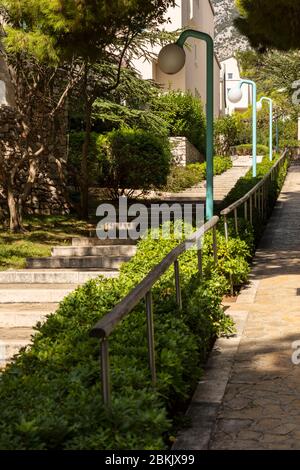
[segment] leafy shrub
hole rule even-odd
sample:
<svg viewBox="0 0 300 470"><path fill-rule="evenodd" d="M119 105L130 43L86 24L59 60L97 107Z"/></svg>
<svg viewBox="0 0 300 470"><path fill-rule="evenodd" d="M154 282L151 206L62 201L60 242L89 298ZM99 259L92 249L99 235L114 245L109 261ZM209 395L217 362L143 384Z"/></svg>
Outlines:
<svg viewBox="0 0 300 470"><path fill-rule="evenodd" d="M125 193L127 188L131 190L127 193L129 196L132 190L148 190L161 187L166 183L168 175L170 171L171 155L170 145L167 138L155 136L150 132L123 128L99 137L97 144L97 148L99 152L99 158L102 169L101 173L103 176L99 183L109 188L113 197L117 197L121 194Z"/></svg>
<svg viewBox="0 0 300 470"><path fill-rule="evenodd" d="M231 147L235 146L239 143L238 138L241 125L241 121L237 118L238 117L234 114L230 116L226 116L218 118L215 122L215 129L214 133L215 137L215 151L220 155L229 155Z"/></svg>
<svg viewBox="0 0 300 470"><path fill-rule="evenodd" d="M237 146L232 149L233 153L240 156L247 155L252 155L252 144L242 144ZM257 154L260 155L264 155L268 153L269 152L269 148L266 146L259 144L257 146Z"/></svg>
<svg viewBox="0 0 300 470"><path fill-rule="evenodd" d="M22 351L12 364L2 374L0 382L0 449L162 449L166 445L162 437L171 429L170 412L190 395L201 373L200 365L204 361L216 335L233 333L232 321L224 313L220 305L222 297L228 288L228 272L236 267L228 264L229 258L241 259L248 256L245 244L237 239L227 247L223 236L218 233L219 251L219 264L216 269L212 262L211 236L207 236L204 242L205 273L202 282L197 273L197 256L191 249L180 258L184 310L180 312L176 306L173 269L169 270L153 288L155 327L155 338L158 382L156 390L151 387L147 353L145 306L143 302L117 327L110 339L111 374L113 387L112 406L109 412L102 406L98 355L99 351L98 341L89 337L89 331L96 321L108 312L178 243L175 239L167 240L144 239L140 242L136 256L122 267L119 279L103 279L91 280L66 297L61 303L55 315L50 315L46 323L37 327L32 347ZM248 266L243 273L241 264L236 274L238 283L247 278Z"/></svg>
<svg viewBox="0 0 300 470"><path fill-rule="evenodd" d="M296 139L291 139L289 140L285 139L281 139L279 143L280 143L280 147L284 149L284 148L289 147L300 147L300 141Z"/></svg>
<svg viewBox="0 0 300 470"><path fill-rule="evenodd" d="M251 168L244 177L240 178L233 189L229 193L223 201L219 209L223 209L229 206L241 198L247 193L269 172L276 161L281 156L277 154L271 163L268 156L264 156L262 163L257 164L257 177L253 179ZM268 190L267 215L270 215L285 180L289 164L289 158L280 170L276 177L269 184ZM253 224L255 240L258 241L263 231L264 223L254 210L253 217ZM237 211L240 218L239 223L240 227L245 224L243 210L243 206ZM241 234L244 228L240 228Z"/></svg>
<svg viewBox="0 0 300 470"><path fill-rule="evenodd" d="M168 130L171 136L177 137L178 136L186 137L204 156L205 154L205 140L206 128L205 117L201 101L193 96L189 93L185 93L173 91L168 93L162 94L154 100L151 106L151 110L167 123Z"/></svg>
<svg viewBox="0 0 300 470"><path fill-rule="evenodd" d="M74 179L76 182L75 186L79 185L79 181L81 164L82 152L82 148L84 141L85 135L83 131L77 132L72 131L69 135L69 144L68 167L68 173L71 178L71 182L74 186ZM90 183L92 184L96 182L99 176L99 165L98 161L97 140L99 137L98 133L92 132L90 137L90 141L88 159L88 170Z"/></svg>
<svg viewBox="0 0 300 470"><path fill-rule="evenodd" d="M186 189L198 184L206 178L206 163L197 164L191 164L184 167L172 167L170 174L168 178L166 186L164 187L164 191L173 192L179 192ZM232 162L230 158L221 156L214 156L214 174L219 175L226 171L232 167Z"/></svg>

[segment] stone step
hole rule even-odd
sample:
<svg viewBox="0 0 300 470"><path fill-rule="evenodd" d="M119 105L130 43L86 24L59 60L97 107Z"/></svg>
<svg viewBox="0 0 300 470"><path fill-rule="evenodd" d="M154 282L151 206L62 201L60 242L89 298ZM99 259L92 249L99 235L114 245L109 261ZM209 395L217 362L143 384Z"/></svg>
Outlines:
<svg viewBox="0 0 300 470"><path fill-rule="evenodd" d="M136 240L126 239L125 240L119 239L112 239L100 240L99 238L95 237L95 232L94 230L93 235L94 236L88 237L76 238L72 238L72 246L77 247L88 246L86 247L101 246L105 247L110 246L121 246L119 245L129 246L136 245L137 241Z"/></svg>
<svg viewBox="0 0 300 470"><path fill-rule="evenodd" d="M118 269L122 263L130 260L130 257L126 256L109 256L105 257L95 256L84 256L82 257L55 257L33 258L27 258L26 263L26 267L34 269L39 268L44 269L51 268L49 269L62 268L66 269L71 268L75 268L84 269L91 268Z"/></svg>
<svg viewBox="0 0 300 470"><path fill-rule="evenodd" d="M73 257L96 256L133 256L136 252L136 246L132 245L114 245L110 246L83 246L61 247L56 247L52 248L52 257Z"/></svg>
<svg viewBox="0 0 300 470"><path fill-rule="evenodd" d="M30 344L32 335L35 332L30 328L0 328L0 369L3 369L9 362L13 357L16 354L20 351L20 349Z"/></svg>
<svg viewBox="0 0 300 470"><path fill-rule="evenodd" d="M66 296L78 287L78 285L62 284L31 284L29 289L28 284L0 284L0 304L33 303L58 303Z"/></svg>
<svg viewBox="0 0 300 470"><path fill-rule="evenodd" d="M58 307L57 303L43 303L39 304L0 304L0 328L28 327L32 327L37 324L37 322L43 321L46 317L48 315L55 312Z"/></svg>
<svg viewBox="0 0 300 470"><path fill-rule="evenodd" d="M97 278L99 275L107 278L116 277L118 276L118 270L84 270L80 271L72 270L58 270L43 270L33 271L29 270L5 271L0 271L0 284L66 284L70 284L75 285L82 284L91 279Z"/></svg>

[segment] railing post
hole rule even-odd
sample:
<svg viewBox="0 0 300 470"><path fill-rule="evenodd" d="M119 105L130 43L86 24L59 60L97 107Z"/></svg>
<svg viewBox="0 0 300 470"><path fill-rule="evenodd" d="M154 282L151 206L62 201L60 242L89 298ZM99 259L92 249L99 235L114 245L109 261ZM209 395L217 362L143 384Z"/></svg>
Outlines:
<svg viewBox="0 0 300 470"><path fill-rule="evenodd" d="M250 224L253 225L253 198L251 194L250 199Z"/></svg>
<svg viewBox="0 0 300 470"><path fill-rule="evenodd" d="M151 372L152 384L154 387L156 384L156 374L155 355L154 332L153 309L153 304L152 293L150 290L145 297L146 306L147 322L147 334L148 350L149 364Z"/></svg>
<svg viewBox="0 0 300 470"><path fill-rule="evenodd" d="M182 299L180 281L180 276L179 263L177 258L174 263L175 280L176 294L176 301L178 306L181 311L182 309Z"/></svg>
<svg viewBox="0 0 300 470"><path fill-rule="evenodd" d="M261 191L261 206L262 218L264 221L264 187L262 184Z"/></svg>
<svg viewBox="0 0 300 470"><path fill-rule="evenodd" d="M217 237L216 226L214 226L213 229L213 246L214 262L215 266L217 266L218 262L217 249Z"/></svg>
<svg viewBox="0 0 300 470"><path fill-rule="evenodd" d="M203 277L203 271L202 254L202 250L201 248L197 251L198 261L198 269L200 276L201 280Z"/></svg>
<svg viewBox="0 0 300 470"><path fill-rule="evenodd" d="M237 209L234 209L234 213L235 225L235 229L237 236L239 232L238 227L238 218Z"/></svg>
<svg viewBox="0 0 300 470"><path fill-rule="evenodd" d="M228 241L229 237L228 232L228 222L227 217L228 216L224 215L224 228L226 241Z"/></svg>
<svg viewBox="0 0 300 470"><path fill-rule="evenodd" d="M245 201L244 206L244 217L247 222L248 219L248 214L247 205L247 201Z"/></svg>
<svg viewBox="0 0 300 470"><path fill-rule="evenodd" d="M110 376L109 353L109 349L108 338L104 337L101 341L100 349L101 365L101 372L102 390L103 402L105 406L109 407L111 403L111 393Z"/></svg>

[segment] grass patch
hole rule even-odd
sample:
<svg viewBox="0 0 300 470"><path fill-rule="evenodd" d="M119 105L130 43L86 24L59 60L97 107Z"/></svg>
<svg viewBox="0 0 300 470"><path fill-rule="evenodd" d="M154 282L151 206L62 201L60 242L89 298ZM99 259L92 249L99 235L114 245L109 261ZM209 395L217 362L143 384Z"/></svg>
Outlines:
<svg viewBox="0 0 300 470"><path fill-rule="evenodd" d="M24 269L27 257L46 257L51 255L51 247L59 245L70 245L72 237L81 236L85 236L91 227L87 222L68 216L35 216L26 218L24 223L27 233L12 233L7 230L7 227L1 226L0 237L0 270L15 269Z"/></svg>

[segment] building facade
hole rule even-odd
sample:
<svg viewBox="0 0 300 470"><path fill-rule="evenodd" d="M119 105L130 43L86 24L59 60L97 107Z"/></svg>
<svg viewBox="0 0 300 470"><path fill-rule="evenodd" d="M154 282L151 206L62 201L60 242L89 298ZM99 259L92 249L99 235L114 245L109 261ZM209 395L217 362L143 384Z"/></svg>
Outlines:
<svg viewBox="0 0 300 470"><path fill-rule="evenodd" d="M186 65L179 73L171 76L163 73L159 68L156 60L151 62L140 59L135 60L134 65L144 79L153 80L158 83L166 90L177 90L188 91L200 98L205 106L206 104L206 46L204 42L194 39L190 39L186 48ZM166 22L162 27L165 30L170 32L187 28L195 29L206 33L210 35L214 38L214 11L213 6L210 0L177 0L177 5L169 9L165 18L170 18L170 22ZM220 79L221 65L215 55L214 94L215 99L214 106L215 118L221 114L220 107ZM153 49L154 54L158 55L160 47Z"/></svg>
<svg viewBox="0 0 300 470"><path fill-rule="evenodd" d="M228 99L228 92L233 88L237 87L241 79L239 67L238 63L235 57L231 57L221 62L222 69L223 83L224 90L225 96L224 100L225 102L225 113L230 115L234 112L245 112L252 103L252 91L250 86L243 86L242 91L243 91L243 95L241 99L238 103L231 103Z"/></svg>

